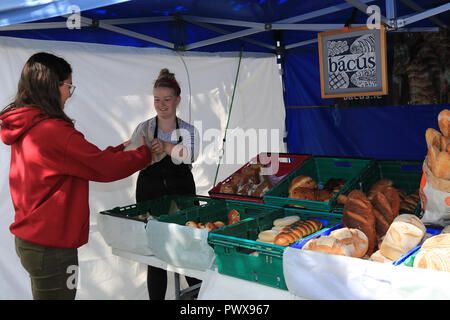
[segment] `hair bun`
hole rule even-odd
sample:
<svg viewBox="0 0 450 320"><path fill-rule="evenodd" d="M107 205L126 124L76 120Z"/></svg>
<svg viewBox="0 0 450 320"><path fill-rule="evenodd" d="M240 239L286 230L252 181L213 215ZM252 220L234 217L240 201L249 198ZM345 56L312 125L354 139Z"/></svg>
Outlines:
<svg viewBox="0 0 450 320"><path fill-rule="evenodd" d="M167 68L163 68L162 70L161 68L158 78L158 80L162 79L166 79L175 80L175 74L170 72Z"/></svg>

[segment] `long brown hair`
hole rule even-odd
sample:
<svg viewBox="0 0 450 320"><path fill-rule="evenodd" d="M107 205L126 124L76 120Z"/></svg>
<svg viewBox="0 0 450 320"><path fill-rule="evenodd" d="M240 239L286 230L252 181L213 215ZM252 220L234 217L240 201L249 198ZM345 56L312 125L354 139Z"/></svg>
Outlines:
<svg viewBox="0 0 450 320"><path fill-rule="evenodd" d="M154 84L154 88L164 87L173 89L174 92L176 97L180 96L181 92L180 86L179 85L175 77L175 74L170 72L167 68L162 68L164 69L161 69L158 77Z"/></svg>
<svg viewBox="0 0 450 320"><path fill-rule="evenodd" d="M13 102L0 112L1 115L13 109L17 109L29 106L34 106L40 108L47 117L52 118L58 118L73 124L73 120L68 117L64 112L61 106L61 96L59 88L62 82L68 78L72 73L72 69L69 63L65 60L52 54L44 52L40 52L31 56L23 67L18 85L17 93Z"/></svg>

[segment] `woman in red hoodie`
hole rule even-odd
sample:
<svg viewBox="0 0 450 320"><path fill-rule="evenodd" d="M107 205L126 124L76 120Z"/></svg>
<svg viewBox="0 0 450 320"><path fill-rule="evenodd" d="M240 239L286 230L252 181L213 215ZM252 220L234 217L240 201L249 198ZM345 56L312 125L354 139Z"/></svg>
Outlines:
<svg viewBox="0 0 450 320"><path fill-rule="evenodd" d="M73 122L64 112L65 101L73 94L75 87L72 83L72 69L68 62L61 58L45 52L39 52L30 57L22 71L16 96L12 103L0 112L1 128L0 132L3 143L11 146L11 160L9 178L11 196L15 211L15 218L9 229L15 236L16 251L23 266L30 275L33 299L74 299L76 294L76 285L78 266L77 248L88 242L89 228L89 181L108 182L122 179L146 167L151 162L151 150L143 143L139 148L129 151L122 151L127 142L116 147L109 147L103 151L86 140L82 134L74 128Z"/></svg>

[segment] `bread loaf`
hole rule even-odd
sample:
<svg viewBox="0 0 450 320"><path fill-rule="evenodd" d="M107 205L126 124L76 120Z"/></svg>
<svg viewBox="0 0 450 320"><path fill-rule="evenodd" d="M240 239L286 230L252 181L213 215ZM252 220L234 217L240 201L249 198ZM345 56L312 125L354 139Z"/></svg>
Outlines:
<svg viewBox="0 0 450 320"><path fill-rule="evenodd" d="M330 232L330 236L334 237L338 240L344 245L349 246L350 256L353 257L359 258L363 257L366 253L368 249L368 238L363 232L358 229L345 228L341 228Z"/></svg>
<svg viewBox="0 0 450 320"><path fill-rule="evenodd" d="M413 267L436 270L441 271L445 271L450 272L450 249L442 249L436 248L438 249L421 249L416 255L414 259Z"/></svg>
<svg viewBox="0 0 450 320"><path fill-rule="evenodd" d="M445 151L441 151L438 155L434 164L431 170L432 170L433 175L438 178L443 179L450 180L450 154Z"/></svg>
<svg viewBox="0 0 450 320"><path fill-rule="evenodd" d="M289 186L288 191L290 193L295 189L299 187L313 189L317 189L318 187L316 182L315 182L311 177L302 175L297 177L292 180Z"/></svg>
<svg viewBox="0 0 450 320"><path fill-rule="evenodd" d="M450 110L446 109L445 109L441 111L438 116L438 123L440 130L445 137L450 138Z"/></svg>
<svg viewBox="0 0 450 320"><path fill-rule="evenodd" d="M343 226L349 228L355 228L360 230L367 236L368 240L368 249L367 254L370 255L372 254L376 245L376 238L375 215L373 211L373 206L362 191L354 190L349 193L348 198L344 206L343 213Z"/></svg>
<svg viewBox="0 0 450 320"><path fill-rule="evenodd" d="M376 250L370 257L369 260L384 263L393 263L393 260L390 259L383 256L380 250Z"/></svg>
<svg viewBox="0 0 450 320"><path fill-rule="evenodd" d="M385 178L377 180L373 185L372 183L372 185L367 193L367 198L370 200L383 188L387 186L393 186L393 181L389 179L383 179Z"/></svg>
<svg viewBox="0 0 450 320"><path fill-rule="evenodd" d="M314 189L302 187L298 187L294 189L293 189L289 195L289 198L305 200L314 201L318 200L317 199L317 191Z"/></svg>
<svg viewBox="0 0 450 320"><path fill-rule="evenodd" d="M445 249L450 249L450 234L448 233L444 233L440 232L442 233L431 237L424 241L424 242L421 247L421 249L432 249L436 248Z"/></svg>
<svg viewBox="0 0 450 320"><path fill-rule="evenodd" d="M406 253L420 243L426 232L426 229L423 223L415 215L409 214L403 214L395 218L388 230L383 241L382 241L380 249L381 253L386 257L394 261L398 259L401 255Z"/></svg>
<svg viewBox="0 0 450 320"><path fill-rule="evenodd" d="M330 236L321 236L323 237L315 238L310 240L303 246L302 250L309 250L322 252L332 254L344 256L351 256L352 252L351 251L351 247L343 244L338 240L334 237Z"/></svg>
<svg viewBox="0 0 450 320"><path fill-rule="evenodd" d="M276 219L273 221L273 225L276 227L282 227L287 226L291 224L300 220L300 217L298 216L287 216L285 217Z"/></svg>
<svg viewBox="0 0 450 320"><path fill-rule="evenodd" d="M257 241L267 242L269 243L273 243L274 239L277 234L278 233L272 230L266 230L261 232L258 235L258 239Z"/></svg>

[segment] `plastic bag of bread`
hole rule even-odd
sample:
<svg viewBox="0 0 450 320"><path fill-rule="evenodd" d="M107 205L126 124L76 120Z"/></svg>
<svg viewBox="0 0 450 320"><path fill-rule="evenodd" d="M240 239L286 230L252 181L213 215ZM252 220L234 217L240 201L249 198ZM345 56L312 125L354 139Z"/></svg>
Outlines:
<svg viewBox="0 0 450 320"><path fill-rule="evenodd" d="M440 132L432 128L428 128L425 133L425 137L427 145L428 151L426 158L423 165L423 173L420 185L420 196L424 213L422 220L424 223L444 226L450 224L450 110L444 109L438 114L438 123Z"/></svg>

